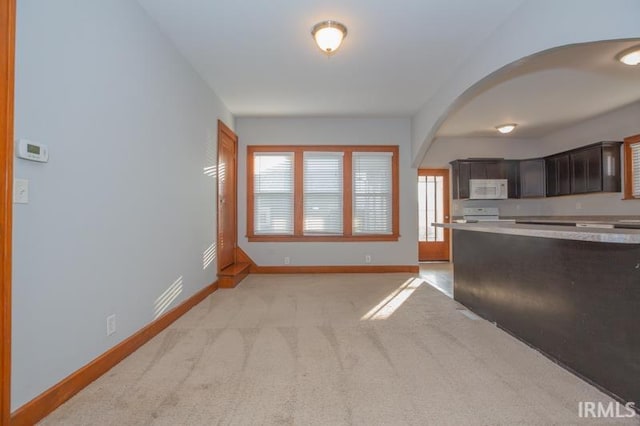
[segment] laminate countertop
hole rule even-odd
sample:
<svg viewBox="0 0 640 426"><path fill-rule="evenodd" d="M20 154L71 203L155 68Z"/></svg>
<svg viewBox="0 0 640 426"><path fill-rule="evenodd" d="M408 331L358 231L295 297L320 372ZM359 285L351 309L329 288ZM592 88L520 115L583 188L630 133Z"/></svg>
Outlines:
<svg viewBox="0 0 640 426"><path fill-rule="evenodd" d="M624 229L589 227L580 227L568 224L544 224L516 223L516 221L481 221L472 223L434 223L434 226L457 230L461 230L533 237L608 243L627 244L640 244L640 229Z"/></svg>

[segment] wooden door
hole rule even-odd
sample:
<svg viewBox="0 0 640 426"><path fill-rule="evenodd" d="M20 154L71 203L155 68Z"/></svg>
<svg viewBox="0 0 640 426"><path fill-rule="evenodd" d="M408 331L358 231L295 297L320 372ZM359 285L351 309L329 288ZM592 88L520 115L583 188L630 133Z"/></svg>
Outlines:
<svg viewBox="0 0 640 426"><path fill-rule="evenodd" d="M9 426L10 410L10 396L11 348L11 258L12 236L12 211L13 153L13 121L14 59L15 11L15 0L2 0L0 4L0 165L0 230L0 362L0 424Z"/></svg>
<svg viewBox="0 0 640 426"><path fill-rule="evenodd" d="M218 272L235 263L235 249L237 245L237 185L236 180L237 176L236 172L237 154L237 136L222 122L218 120Z"/></svg>
<svg viewBox="0 0 640 426"><path fill-rule="evenodd" d="M448 261L450 257L449 230L444 228L434 227L431 223L438 222L449 222L449 169L419 169L418 174L418 195L419 231L418 248L420 261Z"/></svg>

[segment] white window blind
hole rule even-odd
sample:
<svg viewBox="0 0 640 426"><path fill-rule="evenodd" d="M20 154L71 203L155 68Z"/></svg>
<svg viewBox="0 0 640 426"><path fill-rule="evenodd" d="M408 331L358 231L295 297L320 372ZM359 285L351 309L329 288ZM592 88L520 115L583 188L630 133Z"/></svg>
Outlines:
<svg viewBox="0 0 640 426"><path fill-rule="evenodd" d="M353 152L353 234L392 234L392 153L386 152Z"/></svg>
<svg viewBox="0 0 640 426"><path fill-rule="evenodd" d="M631 172L632 182L632 195L636 198L640 198L640 142L630 145L631 151L631 162L632 168Z"/></svg>
<svg viewBox="0 0 640 426"><path fill-rule="evenodd" d="M259 235L292 235L294 231L294 154L290 152L277 153L273 152L254 153L254 234Z"/></svg>
<svg viewBox="0 0 640 426"><path fill-rule="evenodd" d="M343 152L304 152L303 163L303 177L304 185L303 198L304 218L303 231L305 235L341 235L343 231Z"/></svg>

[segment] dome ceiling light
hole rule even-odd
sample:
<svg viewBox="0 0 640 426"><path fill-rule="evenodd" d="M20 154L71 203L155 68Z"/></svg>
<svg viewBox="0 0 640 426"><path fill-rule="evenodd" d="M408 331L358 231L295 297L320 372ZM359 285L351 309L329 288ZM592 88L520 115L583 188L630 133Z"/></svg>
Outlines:
<svg viewBox="0 0 640 426"><path fill-rule="evenodd" d="M320 49L328 55L333 54L340 46L347 34L347 30L346 26L338 22L329 20L316 24L312 29L311 33L316 43Z"/></svg>
<svg viewBox="0 0 640 426"><path fill-rule="evenodd" d="M640 65L640 45L631 48L623 51L616 56L616 59L624 64L633 66L636 65Z"/></svg>
<svg viewBox="0 0 640 426"><path fill-rule="evenodd" d="M518 124L512 123L508 123L510 124L505 124L497 126L496 127L497 130L502 134L506 134L510 133L514 130L517 125Z"/></svg>

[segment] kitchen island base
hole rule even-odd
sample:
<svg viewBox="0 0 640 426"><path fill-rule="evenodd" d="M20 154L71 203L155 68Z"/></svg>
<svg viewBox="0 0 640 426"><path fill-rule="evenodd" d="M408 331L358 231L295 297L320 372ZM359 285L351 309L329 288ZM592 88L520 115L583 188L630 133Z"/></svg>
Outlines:
<svg viewBox="0 0 640 426"><path fill-rule="evenodd" d="M557 239L453 229L454 287L454 298L477 314L497 325L622 401L640 404L640 245Z"/></svg>

